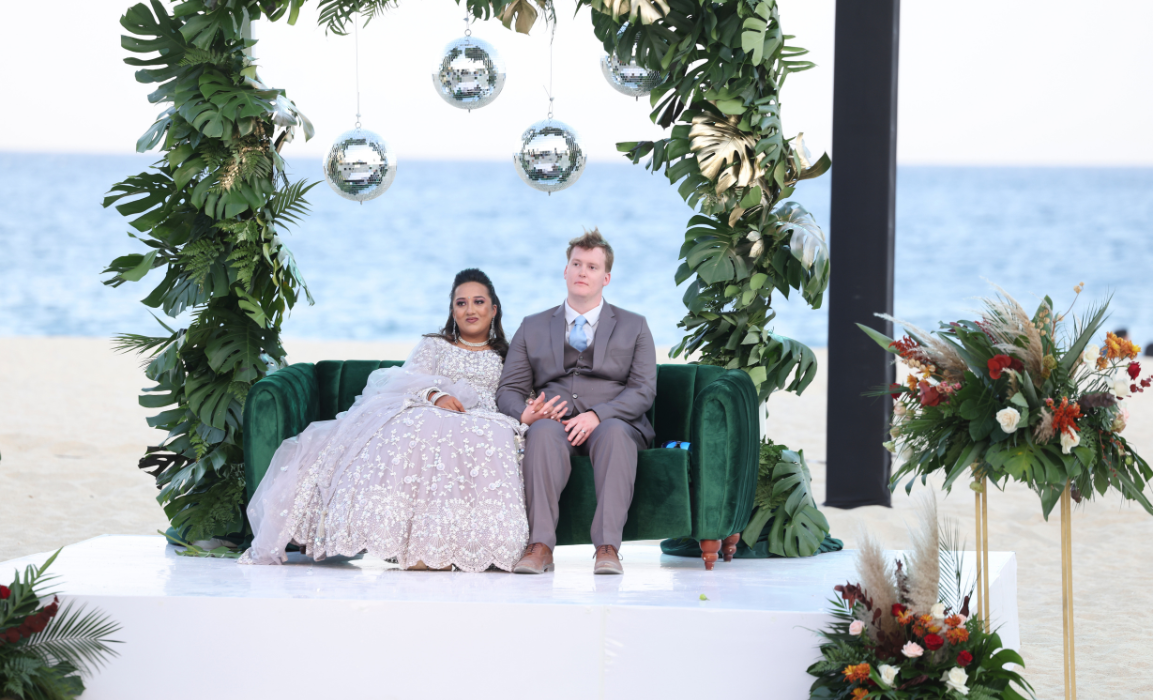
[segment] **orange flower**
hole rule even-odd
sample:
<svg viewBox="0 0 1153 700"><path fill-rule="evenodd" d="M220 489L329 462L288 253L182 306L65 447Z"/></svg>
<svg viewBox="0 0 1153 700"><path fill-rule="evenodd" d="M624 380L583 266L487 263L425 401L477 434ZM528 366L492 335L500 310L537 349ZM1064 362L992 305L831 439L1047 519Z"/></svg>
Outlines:
<svg viewBox="0 0 1153 700"><path fill-rule="evenodd" d="M918 617L918 623L923 626L928 627L933 624L933 619L931 615L928 614L924 614Z"/></svg>
<svg viewBox="0 0 1153 700"><path fill-rule="evenodd" d="M939 625L934 624L927 627L928 632L932 634L936 634L940 632L943 628Z"/></svg>
<svg viewBox="0 0 1153 700"><path fill-rule="evenodd" d="M918 637L923 637L927 634L925 627L919 622L913 625L912 630L913 634Z"/></svg>
<svg viewBox="0 0 1153 700"><path fill-rule="evenodd" d="M906 625L910 624L913 620L913 615L910 611L906 611L899 613L897 617L898 622L902 625Z"/></svg>
<svg viewBox="0 0 1153 700"><path fill-rule="evenodd" d="M952 644L959 644L969 640L969 634L968 630L962 627L957 627L949 630L945 633L946 639Z"/></svg>
<svg viewBox="0 0 1153 700"><path fill-rule="evenodd" d="M957 627L961 626L962 622L960 615L956 614L950 616L945 619L945 623L951 627Z"/></svg>
<svg viewBox="0 0 1153 700"><path fill-rule="evenodd" d="M1109 360L1122 359L1132 359L1138 356L1140 352L1140 348L1127 339L1123 339L1111 332L1108 332L1105 342L1105 354Z"/></svg>
<svg viewBox="0 0 1153 700"><path fill-rule="evenodd" d="M869 695L869 691L864 688L859 687L854 689L851 696L852 700L861 700Z"/></svg>
<svg viewBox="0 0 1153 700"><path fill-rule="evenodd" d="M916 392L918 388L918 380L913 374L909 374L906 380L906 384L911 391Z"/></svg>
<svg viewBox="0 0 1153 700"><path fill-rule="evenodd" d="M1065 431L1071 436L1080 431L1075 421L1082 416L1079 405L1075 402L1070 405L1068 397L1062 397L1060 405L1055 407L1053 399L1045 399L1045 403L1053 414L1052 427L1055 433L1059 435Z"/></svg>
<svg viewBox="0 0 1153 700"><path fill-rule="evenodd" d="M871 668L868 663L863 663L856 665L848 665L842 672L846 681L850 683L855 682L860 682L869 679Z"/></svg>

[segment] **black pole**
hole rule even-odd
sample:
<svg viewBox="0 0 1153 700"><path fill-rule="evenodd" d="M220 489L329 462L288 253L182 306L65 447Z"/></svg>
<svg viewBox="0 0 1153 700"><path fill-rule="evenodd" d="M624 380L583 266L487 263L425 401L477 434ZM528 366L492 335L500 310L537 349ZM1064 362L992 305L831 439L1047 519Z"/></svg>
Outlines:
<svg viewBox="0 0 1153 700"><path fill-rule="evenodd" d="M890 456L881 443L888 438L889 398L863 397L862 392L893 382L894 372L889 355L855 325L860 322L891 336L891 324L873 316L877 312L892 313L894 272L899 0L836 0L833 123L833 157L830 229L834 266L829 289L829 323L826 506L850 508L866 505L890 505Z"/></svg>

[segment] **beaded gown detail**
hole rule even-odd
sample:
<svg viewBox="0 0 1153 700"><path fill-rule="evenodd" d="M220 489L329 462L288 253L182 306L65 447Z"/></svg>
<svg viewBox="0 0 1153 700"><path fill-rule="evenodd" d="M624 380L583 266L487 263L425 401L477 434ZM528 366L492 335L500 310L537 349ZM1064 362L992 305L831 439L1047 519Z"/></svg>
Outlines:
<svg viewBox="0 0 1153 700"><path fill-rule="evenodd" d="M424 338L403 366L372 371L365 389L350 409L330 421L315 421L298 436L283 441L247 509L255 535L252 545L238 561L243 564L278 564L286 562L285 545L297 543L316 561L332 555L352 556L364 551L383 559L395 558L402 568L420 561L432 569L453 565L465 571L483 571L493 566L510 572L523 553L528 537L521 464L525 426L496 410L495 393L504 361L492 350L469 351L437 338ZM433 387L456 397L467 410L463 414L434 406L425 397Z"/></svg>

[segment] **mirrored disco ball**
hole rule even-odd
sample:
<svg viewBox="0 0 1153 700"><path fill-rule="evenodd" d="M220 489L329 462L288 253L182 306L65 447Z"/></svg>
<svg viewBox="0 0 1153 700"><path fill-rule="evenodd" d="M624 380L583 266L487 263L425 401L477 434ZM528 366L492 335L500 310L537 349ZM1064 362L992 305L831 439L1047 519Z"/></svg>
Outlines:
<svg viewBox="0 0 1153 700"><path fill-rule="evenodd" d="M535 189L549 193L563 190L575 183L583 172L587 159L582 143L574 130L563 122L547 119L533 124L522 135L518 150L513 157L516 170L523 181Z"/></svg>
<svg viewBox="0 0 1153 700"><path fill-rule="evenodd" d="M397 161L396 156L389 148L386 142L373 132L359 128L340 134L324 161L324 172L326 180L332 189L340 196L350 200L364 202L382 195L391 185L396 175Z"/></svg>
<svg viewBox="0 0 1153 700"><path fill-rule="evenodd" d="M610 85L620 93L636 98L649 95L653 89L663 81L663 77L659 72L649 70L636 64L635 58L628 63L623 63L613 54L605 54L600 61L602 73Z"/></svg>
<svg viewBox="0 0 1153 700"><path fill-rule="evenodd" d="M450 42L445 48L432 73L433 82L438 94L448 103L458 108L470 110L484 107L496 99L505 84L506 74L504 61L490 44L477 38L469 36Z"/></svg>

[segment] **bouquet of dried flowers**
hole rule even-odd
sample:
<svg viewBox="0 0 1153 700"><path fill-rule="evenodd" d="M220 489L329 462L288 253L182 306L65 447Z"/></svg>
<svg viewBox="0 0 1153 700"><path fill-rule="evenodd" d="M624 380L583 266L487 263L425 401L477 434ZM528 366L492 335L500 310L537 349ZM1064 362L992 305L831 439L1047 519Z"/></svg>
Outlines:
<svg viewBox="0 0 1153 700"><path fill-rule="evenodd" d="M1068 484L1075 500L1114 488L1153 514L1153 505L1143 492L1153 470L1122 436L1128 415L1122 402L1153 384L1153 377L1142 378L1138 346L1109 332L1100 345L1093 344L1107 315L1108 300L1079 318L1070 316L1084 285L1076 285L1073 305L1063 314L1056 313L1052 300L1046 296L1032 315L1000 287L996 297L982 300L985 308L981 320L945 323L933 334L894 318L909 334L896 341L870 328L860 327L911 370L904 383L881 390L894 400L888 449L902 460L892 479L893 488L906 475L921 475L923 484L929 474L940 471L945 477L945 488L971 469L999 485L1010 479L1023 482L1039 493L1046 519Z"/></svg>
<svg viewBox="0 0 1153 700"><path fill-rule="evenodd" d="M922 528L913 534L913 549L890 564L877 540L864 536L857 559L859 582L835 586L838 598L832 601L834 622L819 634L824 640L820 648L822 658L807 669L816 679L811 688L810 700L837 700L945 698L975 700L998 698L1015 700L1034 697L1031 687L1009 664L1025 665L1017 651L1004 648L997 632L986 632L982 619L968 614L972 579L966 579L958 536L940 538L935 503L930 494L921 504ZM947 571L950 585L942 585L942 569Z"/></svg>

